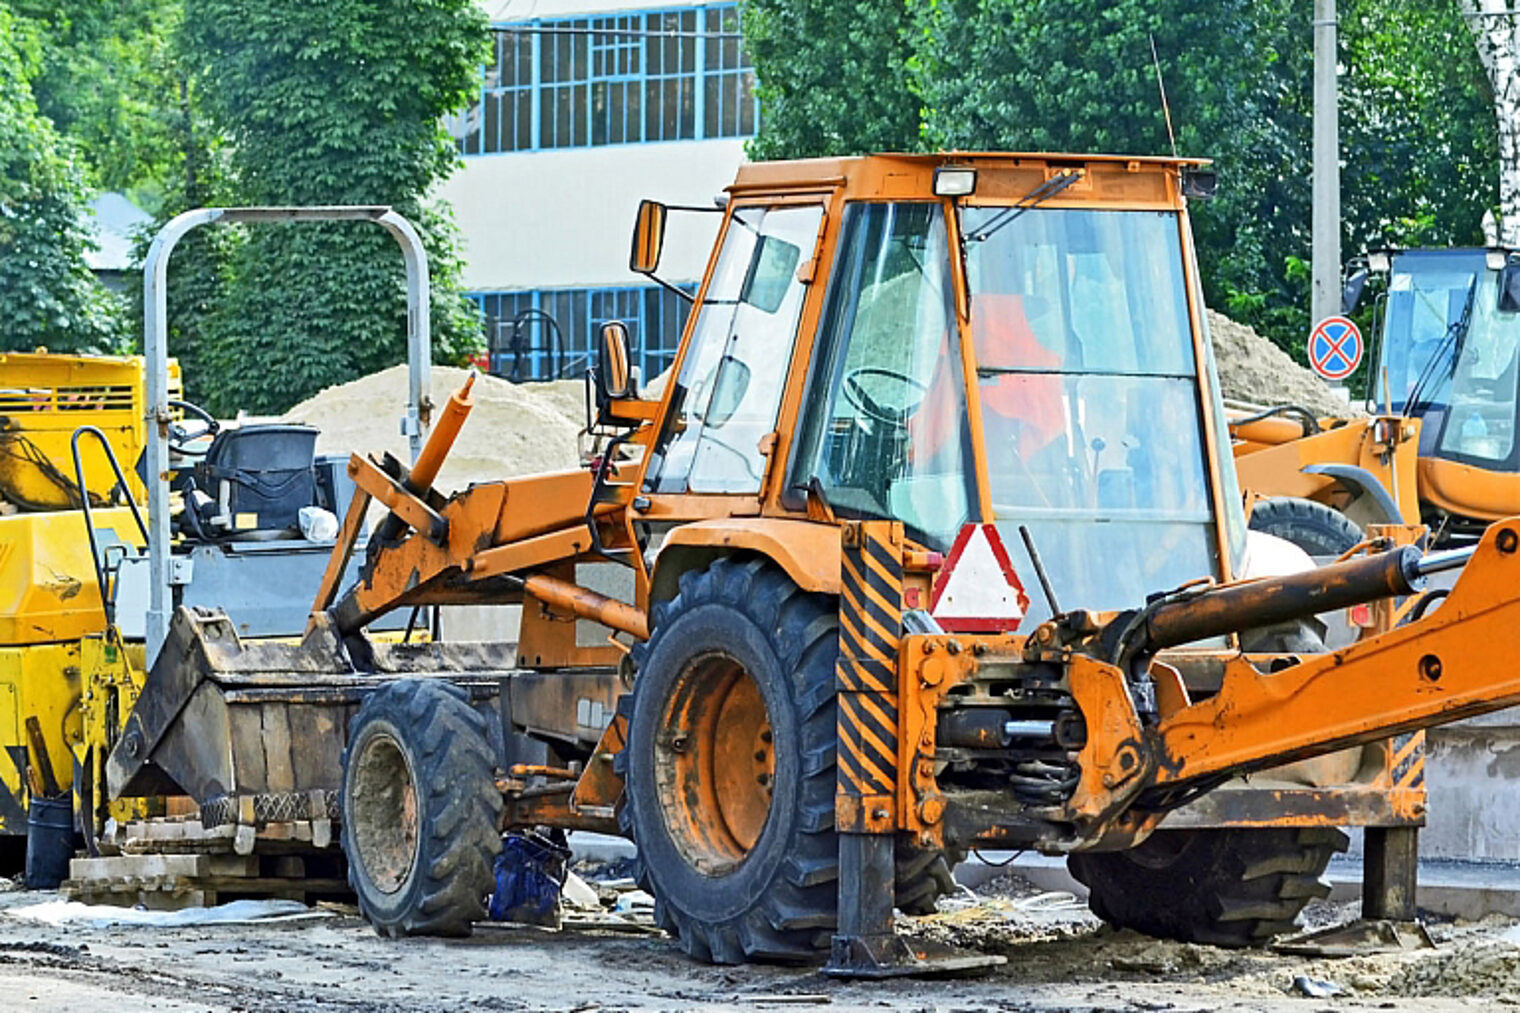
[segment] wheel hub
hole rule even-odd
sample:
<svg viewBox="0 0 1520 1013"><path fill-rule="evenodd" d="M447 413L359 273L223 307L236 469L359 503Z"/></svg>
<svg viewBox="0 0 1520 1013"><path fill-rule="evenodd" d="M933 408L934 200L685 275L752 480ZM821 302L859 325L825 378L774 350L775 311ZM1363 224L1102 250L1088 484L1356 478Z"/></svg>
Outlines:
<svg viewBox="0 0 1520 1013"><path fill-rule="evenodd" d="M371 736L361 747L360 755L353 761L352 788L344 818L349 820L351 837L365 873L377 889L386 894L398 892L409 878L416 858L418 835L417 791L410 765L396 740L387 733Z"/></svg>
<svg viewBox="0 0 1520 1013"><path fill-rule="evenodd" d="M769 714L757 684L739 662L727 654L715 652L696 657L675 680L663 717L654 752L655 783L670 836L685 860L700 872L714 876L727 874L740 865L761 836L770 813L775 775L775 751Z"/></svg>

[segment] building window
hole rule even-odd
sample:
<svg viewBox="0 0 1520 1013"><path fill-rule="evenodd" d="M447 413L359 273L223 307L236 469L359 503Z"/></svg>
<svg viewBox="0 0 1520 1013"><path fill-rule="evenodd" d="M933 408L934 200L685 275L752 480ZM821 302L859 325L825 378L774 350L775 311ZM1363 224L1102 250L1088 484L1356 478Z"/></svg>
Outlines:
<svg viewBox="0 0 1520 1013"><path fill-rule="evenodd" d="M480 308L489 352L489 372L514 380L541 380L582 377L594 359L598 329L609 320L622 320L628 327L632 357L646 381L667 369L673 361L687 319L689 303L658 285L585 289L552 289L511 292L474 293L470 296Z"/></svg>
<svg viewBox="0 0 1520 1013"><path fill-rule="evenodd" d="M531 21L494 26L494 62L483 69L480 95L466 112L448 119L448 129L465 155L646 142L752 136L758 116L754 74L740 44L738 7L727 4L596 17Z"/></svg>

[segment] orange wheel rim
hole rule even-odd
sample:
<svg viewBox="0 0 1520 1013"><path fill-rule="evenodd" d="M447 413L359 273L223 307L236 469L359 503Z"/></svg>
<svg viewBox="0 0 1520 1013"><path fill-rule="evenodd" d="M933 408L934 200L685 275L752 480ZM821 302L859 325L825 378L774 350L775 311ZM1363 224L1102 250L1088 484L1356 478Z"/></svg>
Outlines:
<svg viewBox="0 0 1520 1013"><path fill-rule="evenodd" d="M668 702L655 746L655 784L666 823L676 847L691 866L708 875L724 875L740 865L761 837L770 813L775 773L775 755L770 717L758 685L738 661L723 652L712 652L696 658L679 673Z"/></svg>

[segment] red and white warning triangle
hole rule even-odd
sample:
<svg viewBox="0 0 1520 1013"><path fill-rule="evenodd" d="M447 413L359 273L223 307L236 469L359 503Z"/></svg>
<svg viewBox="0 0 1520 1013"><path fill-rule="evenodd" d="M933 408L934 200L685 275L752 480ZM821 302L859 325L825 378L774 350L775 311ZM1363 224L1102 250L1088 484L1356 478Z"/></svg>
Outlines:
<svg viewBox="0 0 1520 1013"><path fill-rule="evenodd" d="M945 630L959 632L1004 632L1016 630L1028 610L1029 600L995 526L988 524L966 524L959 532L932 587L930 612Z"/></svg>

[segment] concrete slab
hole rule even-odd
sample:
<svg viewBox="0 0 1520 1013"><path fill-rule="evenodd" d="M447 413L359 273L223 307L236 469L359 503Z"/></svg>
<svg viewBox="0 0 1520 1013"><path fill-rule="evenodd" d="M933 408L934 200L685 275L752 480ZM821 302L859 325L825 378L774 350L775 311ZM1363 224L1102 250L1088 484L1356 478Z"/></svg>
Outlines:
<svg viewBox="0 0 1520 1013"><path fill-rule="evenodd" d="M591 861L609 863L625 858L633 858L638 851L632 842L620 837L584 831L575 831L568 836L573 861Z"/></svg>

